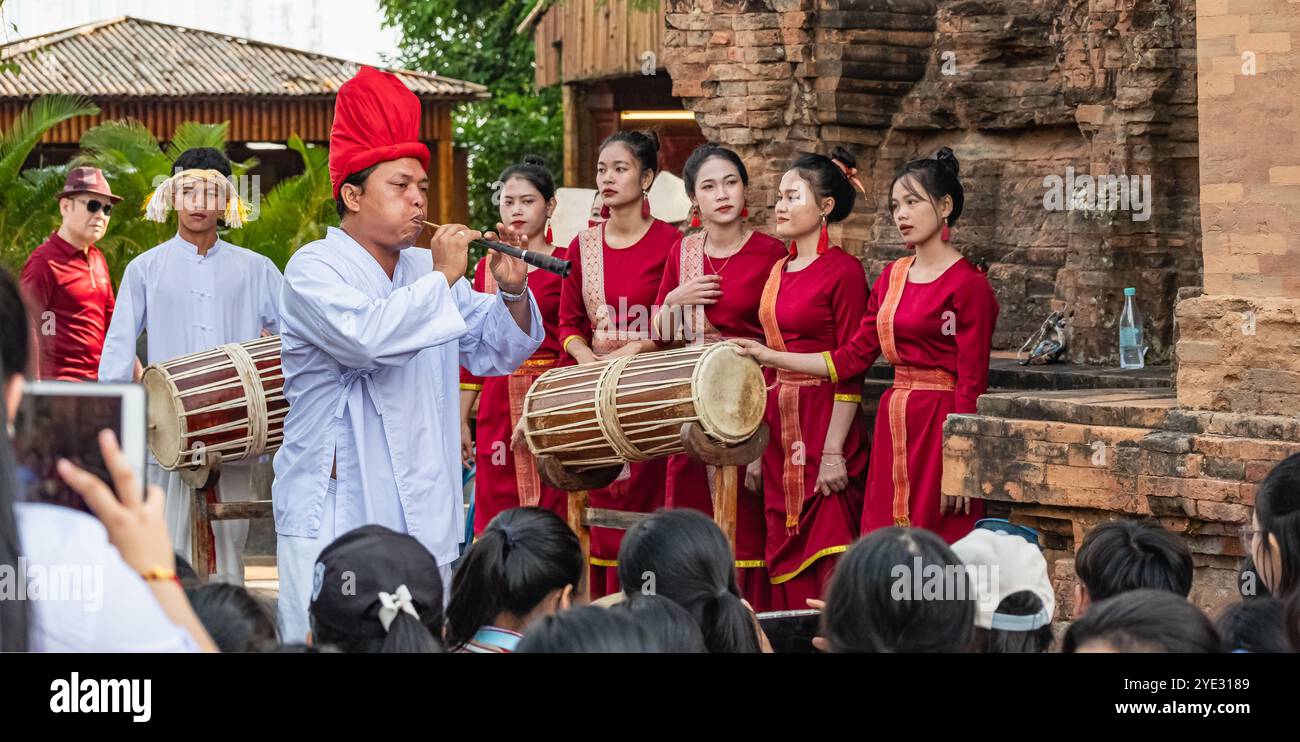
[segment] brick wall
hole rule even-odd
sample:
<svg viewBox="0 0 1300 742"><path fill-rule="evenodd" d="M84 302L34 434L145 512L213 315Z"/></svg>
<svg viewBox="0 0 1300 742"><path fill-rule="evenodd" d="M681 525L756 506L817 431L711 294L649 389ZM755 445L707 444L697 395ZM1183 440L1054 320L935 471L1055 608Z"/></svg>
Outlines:
<svg viewBox="0 0 1300 742"><path fill-rule="evenodd" d="M1192 1L1047 0L964 1L932 0L671 0L666 14L665 59L674 90L695 113L707 138L732 146L745 157L751 176L751 212L756 224L766 224L778 179L795 153L843 145L858 153L862 179L870 197L839 230L839 240L863 258L870 280L905 250L887 215L886 189L898 164L950 145L960 157L969 201L955 230L960 247L990 263L990 275L1003 308L994 337L995 348L1015 348L1038 327L1056 298L1075 310L1072 361L1115 365L1122 288L1135 285L1148 323L1152 363L1171 357L1174 295L1179 287L1200 285L1194 15ZM1044 177L1067 177L1067 167L1081 175L1150 175L1153 193L1149 220L1139 222L1123 211L1046 210Z"/></svg>

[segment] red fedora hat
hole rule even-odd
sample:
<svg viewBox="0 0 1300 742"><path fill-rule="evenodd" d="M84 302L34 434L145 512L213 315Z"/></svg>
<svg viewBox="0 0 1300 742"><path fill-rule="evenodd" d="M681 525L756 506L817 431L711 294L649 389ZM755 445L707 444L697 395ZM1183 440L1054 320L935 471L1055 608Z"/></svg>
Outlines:
<svg viewBox="0 0 1300 742"><path fill-rule="evenodd" d="M89 193L103 196L114 202L120 201L121 197L114 195L102 171L97 168L85 166L74 168L68 172L63 191L56 195L56 200L79 193Z"/></svg>

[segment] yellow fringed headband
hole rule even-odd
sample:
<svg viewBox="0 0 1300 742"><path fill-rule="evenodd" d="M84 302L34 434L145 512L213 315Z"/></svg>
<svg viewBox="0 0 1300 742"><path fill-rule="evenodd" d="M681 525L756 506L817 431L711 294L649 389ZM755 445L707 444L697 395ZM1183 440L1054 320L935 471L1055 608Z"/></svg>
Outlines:
<svg viewBox="0 0 1300 742"><path fill-rule="evenodd" d="M167 221L167 210L173 206L178 189L185 180L190 179L218 184L226 201L223 219L230 228L237 229L248 221L248 208L239 195L234 185L226 176L214 169L188 169L179 172L166 180L145 199L145 215L147 219L160 223Z"/></svg>

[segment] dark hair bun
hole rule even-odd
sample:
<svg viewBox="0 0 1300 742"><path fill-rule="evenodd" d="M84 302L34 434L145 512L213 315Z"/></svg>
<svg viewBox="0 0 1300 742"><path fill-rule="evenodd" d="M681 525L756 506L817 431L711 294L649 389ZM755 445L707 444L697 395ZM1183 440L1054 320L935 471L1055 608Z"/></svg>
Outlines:
<svg viewBox="0 0 1300 742"><path fill-rule="evenodd" d="M941 164L951 169L954 175L960 175L960 169L959 163L952 149L945 147L941 147L935 155L935 159Z"/></svg>
<svg viewBox="0 0 1300 742"><path fill-rule="evenodd" d="M845 148L841 146L836 146L831 152L830 159L839 162L849 168L857 168L857 161L855 156Z"/></svg>
<svg viewBox="0 0 1300 742"><path fill-rule="evenodd" d="M661 147L660 139L656 131L651 129L640 131L641 134L647 138L657 152Z"/></svg>
<svg viewBox="0 0 1300 742"><path fill-rule="evenodd" d="M546 167L545 159L537 155L527 154L522 159L523 164L529 165L533 165L541 167Z"/></svg>

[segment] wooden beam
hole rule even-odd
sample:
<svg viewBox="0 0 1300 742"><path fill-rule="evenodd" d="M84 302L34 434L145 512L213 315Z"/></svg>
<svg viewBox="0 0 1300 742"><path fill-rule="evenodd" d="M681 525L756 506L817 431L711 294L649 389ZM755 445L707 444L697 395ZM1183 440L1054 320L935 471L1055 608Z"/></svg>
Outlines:
<svg viewBox="0 0 1300 742"><path fill-rule="evenodd" d="M566 84L562 85L563 135L563 160L564 164L563 181L565 186L578 187L581 183L581 145L579 127L579 102L573 85Z"/></svg>
<svg viewBox="0 0 1300 742"><path fill-rule="evenodd" d="M455 194L455 155L452 141L448 138L436 141L435 156L431 161L431 165L437 168L436 173L439 196L437 207L437 216L432 220L438 223L445 223L452 222L452 215L454 211L454 201L465 194Z"/></svg>

